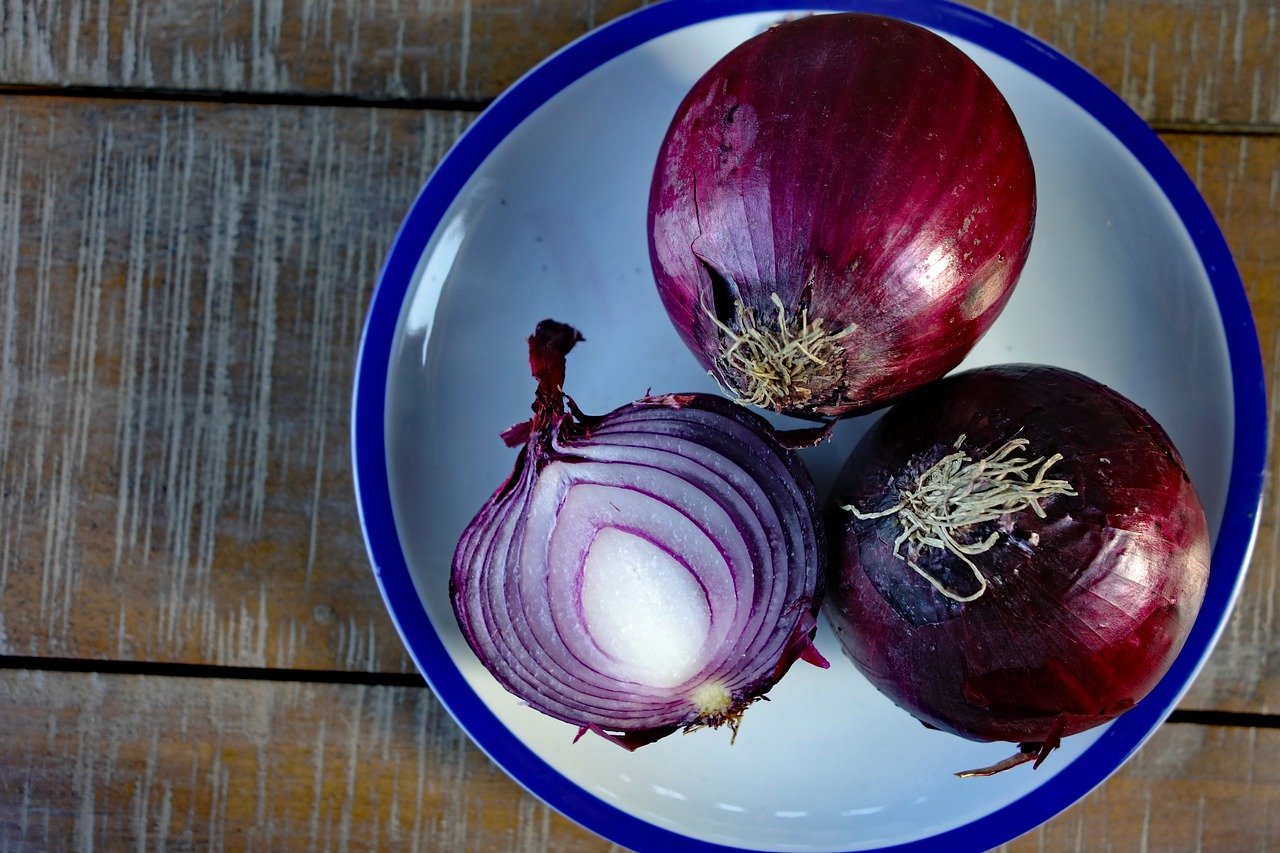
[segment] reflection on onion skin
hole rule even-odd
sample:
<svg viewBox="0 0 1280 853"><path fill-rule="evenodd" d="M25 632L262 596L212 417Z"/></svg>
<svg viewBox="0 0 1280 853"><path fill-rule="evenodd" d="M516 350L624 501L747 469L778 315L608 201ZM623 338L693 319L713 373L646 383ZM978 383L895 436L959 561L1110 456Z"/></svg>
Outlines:
<svg viewBox="0 0 1280 853"><path fill-rule="evenodd" d="M729 396L744 403L803 417L837 417L878 407L954 369L1001 312L1026 262L1036 215L1035 173L1027 144L1013 112L993 81L965 54L939 35L907 22L867 14L822 14L785 22L739 45L696 82L679 107L660 150L650 192L648 218L649 251L661 300L681 338Z"/></svg>

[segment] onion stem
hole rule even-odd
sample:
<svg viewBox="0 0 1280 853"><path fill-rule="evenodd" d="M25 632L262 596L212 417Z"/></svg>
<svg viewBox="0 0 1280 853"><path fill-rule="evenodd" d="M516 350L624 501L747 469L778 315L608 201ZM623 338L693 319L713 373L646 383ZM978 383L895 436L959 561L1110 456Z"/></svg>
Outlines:
<svg viewBox="0 0 1280 853"><path fill-rule="evenodd" d="M819 394L828 393L843 377L842 349L838 342L857 328L854 323L835 333L824 331L822 318L810 320L807 306L801 308L799 318L788 320L786 307L776 291L770 297L777 310L776 324L757 318L755 310L735 302L735 331L704 305L704 311L716 325L722 335L721 348L716 363L718 370L735 387L729 388L713 373L724 392L738 402L779 411L807 403Z"/></svg>
<svg viewBox="0 0 1280 853"><path fill-rule="evenodd" d="M862 521L898 514L904 531L894 542L894 552L945 596L959 602L974 601L986 591L989 582L969 557L988 551L998 540L998 530L978 542L963 543L956 537L975 525L998 520L1009 514L1030 509L1040 518L1046 517L1038 501L1050 495L1077 495L1067 480L1046 478L1047 471L1064 457L1060 454L1030 460L1013 454L1026 448L1028 441L1022 438L1012 439L987 457L976 461L960 448L966 437L962 434L954 444L956 451L945 456L920 475L914 489L901 491L899 503L882 511L865 513L852 504L841 506ZM971 569L979 584L978 591L966 596L953 592L901 551L904 542L918 551L925 547L942 548L956 555Z"/></svg>

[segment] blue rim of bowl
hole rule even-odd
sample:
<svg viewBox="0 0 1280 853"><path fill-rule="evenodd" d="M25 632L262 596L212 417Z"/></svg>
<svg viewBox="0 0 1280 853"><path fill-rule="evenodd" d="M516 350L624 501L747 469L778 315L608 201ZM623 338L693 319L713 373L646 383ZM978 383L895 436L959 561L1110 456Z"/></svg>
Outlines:
<svg viewBox="0 0 1280 853"><path fill-rule="evenodd" d="M741 14L822 10L871 12L899 18L961 38L1000 55L1063 93L1107 128L1147 170L1167 196L1190 234L1211 282L1226 337L1234 398L1234 437L1232 469L1205 602L1183 650L1159 685L1056 776L1008 805L961 826L883 850L935 850L939 844L977 850L998 846L1054 817L1104 781L1164 721L1199 670L1222 629L1239 589L1256 534L1267 443L1266 403L1260 347L1242 281L1215 219L1189 177L1148 125L1099 80L1060 53L1019 30L982 13L941 0L834 0L808 7L776 0L670 0L626 15L578 39L530 71L483 112L438 165L407 214L389 252L371 302L358 354L352 417L352 447L356 494L367 549L390 614L413 658L438 697L478 746L523 787L575 822L616 843L637 850L679 844L683 850L728 851L742 849L694 839L644 821L586 792L551 767L506 728L465 681L429 620L411 577L395 524L387 467L386 388L398 320L422 253L451 203L475 170L518 124L574 81L612 59L659 36L693 24Z"/></svg>

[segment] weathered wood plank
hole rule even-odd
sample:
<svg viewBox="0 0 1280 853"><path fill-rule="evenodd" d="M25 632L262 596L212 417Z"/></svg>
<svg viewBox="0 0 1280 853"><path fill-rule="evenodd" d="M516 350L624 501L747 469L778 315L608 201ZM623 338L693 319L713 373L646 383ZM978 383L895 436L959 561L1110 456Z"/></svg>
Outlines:
<svg viewBox="0 0 1280 853"><path fill-rule="evenodd" d="M547 3L505 3L488 0L379 0L359 3L303 2L114 2L98 0L69 4L48 0L19 0L0 5L0 80L11 83L139 87L279 93L350 94L378 98L446 98L481 99L494 96L528 68L576 36L641 4L638 0L559 0Z"/></svg>
<svg viewBox="0 0 1280 853"><path fill-rule="evenodd" d="M9 671L0 673L0 713L7 731L0 743L0 849L123 848L349 849L379 846L399 850L605 851L611 846L573 825L523 793L474 748L429 693L424 689ZM1126 850L1151 849L1264 850L1280 835L1280 731L1168 724L1118 775L1069 811L1011 845L1010 850Z"/></svg>
<svg viewBox="0 0 1280 853"><path fill-rule="evenodd" d="M102 86L268 93L344 94L371 98L490 99L552 51L594 27L646 3L642 0L562 0L516 4L476 0L386 0L358 3L143 2L13 0L0 6L0 82L15 84ZM1151 122L1280 124L1280 5L1274 0L1094 0L1068 4L1055 0L973 0L972 4L1021 27L1067 53L1095 73Z"/></svg>
<svg viewBox="0 0 1280 853"><path fill-rule="evenodd" d="M1280 4L1270 0L1210 0L1089 0L1067 3L1056 0L985 0L972 4L1031 33L1080 63L1125 99L1144 118L1155 123L1237 123L1271 126L1280 125Z"/></svg>
<svg viewBox="0 0 1280 853"><path fill-rule="evenodd" d="M1268 389L1275 389L1280 378L1280 137L1248 137L1173 135L1165 139L1198 186L1215 214L1231 248L1244 281L1257 323ZM1243 710L1266 713L1280 712L1280 635L1276 615L1280 602L1280 510L1276 498L1276 473L1280 468L1280 456L1272 441L1259 535L1243 593L1208 665L1182 704L1186 707ZM1276 420L1277 397L1271 393L1272 423Z"/></svg>
<svg viewBox="0 0 1280 853"><path fill-rule="evenodd" d="M1232 728L1167 724L1113 777L1072 808L1003 849L1011 851L1264 851L1274 849L1280 830L1280 777L1276 763L1280 756L1280 732L1273 729Z"/></svg>
<svg viewBox="0 0 1280 853"><path fill-rule="evenodd" d="M7 731L0 748L0 849L166 849L341 850L380 847L397 850L597 850L606 846L524 794L476 750L426 689L414 689L8 671L0 674L0 713Z"/></svg>
<svg viewBox="0 0 1280 853"><path fill-rule="evenodd" d="M242 665L404 671L410 667L369 576L351 498L347 422L356 337L375 272L403 211L431 166L469 118L457 113L72 101L23 97L0 106L0 515L0 653L182 661ZM1273 382L1280 359L1280 138L1174 134L1167 138L1218 214L1250 289ZM1280 702L1280 639L1274 625L1280 516L1269 500L1249 584L1223 640L1186 706L1268 712Z"/></svg>
<svg viewBox="0 0 1280 853"><path fill-rule="evenodd" d="M353 506L347 427L355 349L375 275L398 222L432 166L469 120L468 114L24 100L0 103L0 518L0 653L204 661L252 666L403 670L410 667L372 583Z"/></svg>

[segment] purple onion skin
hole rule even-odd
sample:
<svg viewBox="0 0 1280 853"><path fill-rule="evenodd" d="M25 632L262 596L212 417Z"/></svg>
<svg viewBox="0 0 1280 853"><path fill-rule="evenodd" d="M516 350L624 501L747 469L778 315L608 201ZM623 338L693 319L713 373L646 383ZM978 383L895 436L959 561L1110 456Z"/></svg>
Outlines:
<svg viewBox="0 0 1280 853"><path fill-rule="evenodd" d="M927 725L976 740L1017 742L1041 760L1060 738L1098 725L1132 707L1159 681L1184 643L1204 596L1211 551L1204 513L1182 461L1165 432L1146 412L1109 388L1073 372L1044 366L1011 365L974 370L942 380L895 405L860 442L838 479L826 511L832 556L827 610L847 655L880 690ZM948 599L892 552L902 524L896 516L859 520L841 504L869 513L892 506L923 470L949 452L962 434L966 452L980 460L1015 436L1028 439L1027 457L1063 454L1048 475L1068 481L1078 496L1060 494L1042 499L1043 520L1028 509L1009 515L992 550L972 558L990 584L984 593L967 604ZM959 593L975 589L978 581L954 555L940 548L924 548L917 563ZM1002 524L990 521L970 533L968 541L981 540Z"/></svg>
<svg viewBox="0 0 1280 853"><path fill-rule="evenodd" d="M776 293L794 327L804 313L828 332L849 329L824 369L800 383L804 389L764 406L793 415L827 417L873 409L943 375L959 363L1004 307L1024 264L1032 236L1036 204L1034 172L1025 139L1005 99L981 69L948 41L914 24L867 14L820 14L780 24L735 48L694 85L681 104L662 144L651 188L648 218L650 255L661 299L683 341L730 393L742 399L741 380L716 364L725 342L711 315L736 330L737 305L762 318L777 318Z"/></svg>
<svg viewBox="0 0 1280 853"><path fill-rule="evenodd" d="M729 725L735 732L743 710L770 690L798 659L826 668L813 642L825 578L826 551L816 490L805 466L760 416L715 394L674 394L645 397L602 416L584 415L563 391L566 353L583 337L572 327L547 319L529 339L531 369L538 381L532 419L503 432L507 445L520 448L514 469L464 531L453 558L449 594L462 634L483 665L508 690L542 713L600 735L630 751L681 729ZM546 626L575 608L573 601L555 617L548 603L569 588L550 579L555 567L522 562L521 547L528 539L529 501L544 469L560 462L562 480L573 481L575 470L597 466L601 446L649 447L655 440L667 453L680 456L680 462L630 461L631 468L651 466L696 485L736 477L730 494L707 492L700 500L718 505L733 518L751 561L735 565L734 597L717 599L743 628L689 681L676 687L652 687L612 677L602 656L594 661L581 657L585 634L569 637ZM711 717L695 713L688 703L689 692L710 681L723 686L733 698L732 707ZM687 554L672 551L699 580L710 602L712 592ZM625 529L640 522L617 512L605 523ZM689 511L668 494L650 494L680 512ZM580 565L575 585L580 598L583 580ZM728 553L734 547L717 542Z"/></svg>

